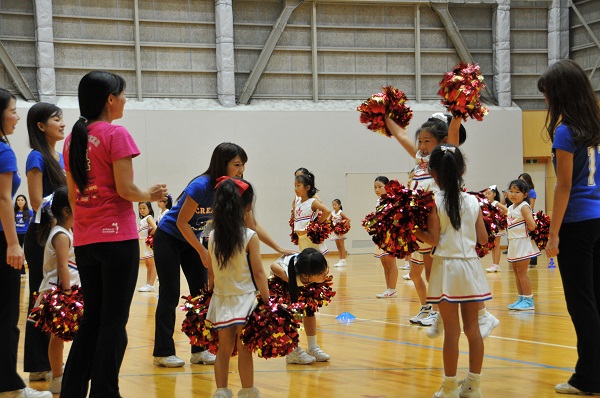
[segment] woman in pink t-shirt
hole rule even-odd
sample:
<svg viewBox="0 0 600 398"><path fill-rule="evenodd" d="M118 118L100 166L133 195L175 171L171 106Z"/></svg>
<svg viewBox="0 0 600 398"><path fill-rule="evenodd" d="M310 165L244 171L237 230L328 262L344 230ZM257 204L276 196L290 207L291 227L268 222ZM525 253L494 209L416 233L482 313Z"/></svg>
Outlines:
<svg viewBox="0 0 600 398"><path fill-rule="evenodd" d="M66 398L87 396L88 384L91 378L90 396L119 397L118 375L127 344L126 326L139 268L139 251L136 215L133 210L132 202L145 201L156 201L167 197L166 184L157 184L144 191L133 183L132 159L140 153L132 137L124 127L111 124L113 120L122 118L125 104L125 82L122 77L106 71L93 71L84 76L79 84L78 95L81 116L74 126L65 143L65 167L71 207L74 211L74 246L84 294L85 313L69 354L63 378L61 397Z"/></svg>

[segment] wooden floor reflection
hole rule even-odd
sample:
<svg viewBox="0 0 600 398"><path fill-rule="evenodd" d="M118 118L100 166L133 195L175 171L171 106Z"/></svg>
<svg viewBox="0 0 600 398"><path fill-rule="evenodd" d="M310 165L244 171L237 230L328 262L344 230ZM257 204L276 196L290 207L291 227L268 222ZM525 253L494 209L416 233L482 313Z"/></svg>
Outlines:
<svg viewBox="0 0 600 398"><path fill-rule="evenodd" d="M425 334L425 328L411 325L407 319L419 310L412 282L398 279L398 298L378 299L374 296L385 289L382 267L371 255L355 255L349 257L345 268L332 268L337 295L332 303L318 314L319 344L332 358L330 362L307 365L286 365L284 358L266 360L255 358L255 384L261 390L263 398L303 397L431 397L440 386L443 373L442 360L442 338L431 340ZM514 277L503 256L501 272L486 275L495 298L488 303L488 309L502 322L486 341L482 388L485 397L555 397L553 386L568 379L576 360L575 334L565 307L559 269L549 269L547 258L541 257L537 268L529 271L533 286L536 310L518 313L509 311L506 306L516 300ZM168 398L211 397L215 386L212 366L187 364L182 368L170 369L155 367L152 363L154 316L157 293L135 293L128 327L129 343L120 376L120 386L123 398ZM189 362L189 345L187 337L177 329L175 336L177 355ZM464 376L468 370L467 343L463 334L459 364L459 377ZM230 386L235 394L240 387L236 361L231 362ZM351 324L341 324L334 318L345 310L357 317ZM23 337L21 333L18 370L27 381L22 369ZM145 268L141 265L138 287L145 281ZM20 319L20 328L23 332L26 315L23 309ZM327 256L330 264L337 262L337 254ZM43 389L46 383L31 383L31 387ZM184 314L178 310L177 325L181 324ZM302 333L301 345L306 347L306 337ZM487 257L483 262L484 267L491 265ZM264 266L268 266L272 259L264 259ZM182 287L187 286L182 275ZM28 291L23 281L23 293ZM27 307L23 300L22 309Z"/></svg>

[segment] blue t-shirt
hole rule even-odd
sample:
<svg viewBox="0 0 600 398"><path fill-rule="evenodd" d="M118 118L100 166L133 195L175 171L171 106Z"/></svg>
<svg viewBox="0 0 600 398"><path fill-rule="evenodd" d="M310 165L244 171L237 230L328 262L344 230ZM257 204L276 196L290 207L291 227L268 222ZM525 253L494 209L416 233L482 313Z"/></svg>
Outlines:
<svg viewBox="0 0 600 398"><path fill-rule="evenodd" d="M537 197L536 191L534 189L530 189L529 193L528 194L528 198L532 199L536 199Z"/></svg>
<svg viewBox="0 0 600 398"><path fill-rule="evenodd" d="M583 145L574 143L571 131L567 126L561 124L556 129L552 147L553 149L553 163L556 171L556 158L555 153L557 149L573 154L573 165L572 182L569 201L565 213L563 222L576 222L600 218L600 168L597 166L600 159L600 147L584 147Z"/></svg>
<svg viewBox="0 0 600 398"><path fill-rule="evenodd" d="M18 172L17 163L16 157L13 150L6 142L0 141L0 174L12 172L13 174L12 181L11 194L11 198L14 196L20 185L21 181L20 176ZM4 231L4 229L0 221L0 231Z"/></svg>
<svg viewBox="0 0 600 398"><path fill-rule="evenodd" d="M198 206L195 213L188 223L192 228L196 236L200 237L206 224L212 217L213 188L208 175L203 175L194 179L185 189L181 197L175 205L167 212L164 215L159 222L159 228L173 236L184 241L185 239L178 228L176 224L180 209L188 196L198 204Z"/></svg>
<svg viewBox="0 0 600 398"><path fill-rule="evenodd" d="M42 172L42 178L43 198L53 193L57 187L53 187L50 180L48 173L45 172L45 168L43 156L40 152L36 150L32 150L29 154L27 158L26 165L26 175L31 170L37 168ZM64 171L65 168L63 155L60 153L58 153L59 157L58 161L61 168Z"/></svg>
<svg viewBox="0 0 600 398"><path fill-rule="evenodd" d="M15 219L16 227L17 234L25 234L27 231L30 223L33 219L34 215L33 211L31 209L27 212L29 212L29 218L26 220L24 219L24 215L22 211L18 211L15 215Z"/></svg>

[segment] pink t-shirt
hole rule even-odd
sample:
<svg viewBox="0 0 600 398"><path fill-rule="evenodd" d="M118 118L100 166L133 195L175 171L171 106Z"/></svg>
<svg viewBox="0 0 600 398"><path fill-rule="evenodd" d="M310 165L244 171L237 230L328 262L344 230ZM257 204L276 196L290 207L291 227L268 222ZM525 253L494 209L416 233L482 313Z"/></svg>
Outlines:
<svg viewBox="0 0 600 398"><path fill-rule="evenodd" d="M94 243L133 240L138 240L138 235L135 213L131 202L119 196L117 192L113 171L113 162L128 157L137 157L140 152L129 132L124 127L104 122L96 122L88 127L88 170L89 182L83 194L77 188L75 215L73 231L74 241L74 246L80 246ZM65 140L65 147L64 154L66 171L70 173L69 154L71 135Z"/></svg>

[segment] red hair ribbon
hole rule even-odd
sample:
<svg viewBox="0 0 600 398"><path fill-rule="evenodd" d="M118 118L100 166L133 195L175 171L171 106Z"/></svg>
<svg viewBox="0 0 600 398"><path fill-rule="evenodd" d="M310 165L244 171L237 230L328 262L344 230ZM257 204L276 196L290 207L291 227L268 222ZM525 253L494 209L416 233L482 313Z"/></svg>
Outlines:
<svg viewBox="0 0 600 398"><path fill-rule="evenodd" d="M234 182L238 187L239 192L240 196L248 189L249 186L250 185L241 179L237 178L232 178L228 176L222 176L216 179L217 182L214 189L216 190L221 183L227 180L230 180Z"/></svg>

